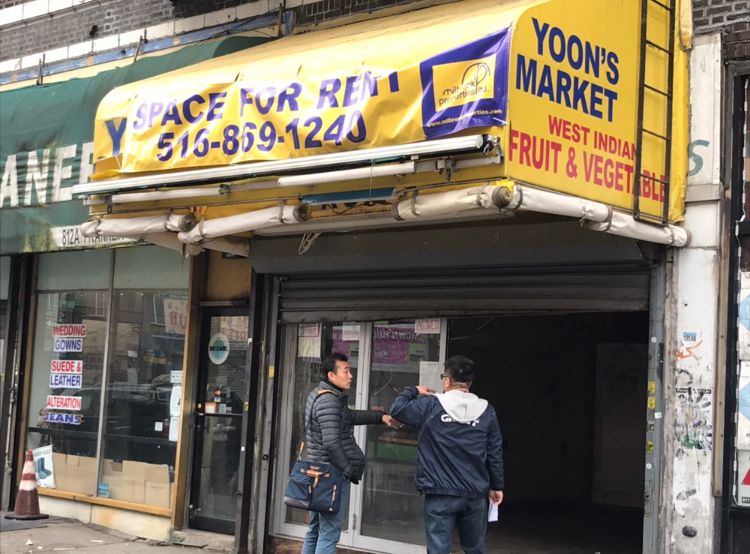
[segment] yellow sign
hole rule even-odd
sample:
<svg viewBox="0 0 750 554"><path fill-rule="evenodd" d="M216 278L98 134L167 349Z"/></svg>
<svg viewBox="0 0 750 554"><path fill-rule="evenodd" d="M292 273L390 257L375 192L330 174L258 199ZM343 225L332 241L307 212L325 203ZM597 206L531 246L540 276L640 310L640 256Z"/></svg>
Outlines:
<svg viewBox="0 0 750 554"><path fill-rule="evenodd" d="M464 133L487 133L500 136L505 162L480 178L509 178L630 210L633 205L638 94L640 0L621 0L604 4L599 0L531 0L503 3L470 0L323 31L297 35L114 90L101 103L95 123L95 179L161 171L283 159L414 142ZM682 219L687 144L685 54L676 48L670 220ZM665 147L648 140L643 149L640 208L647 216L660 217L665 195ZM665 133L666 105L653 102L652 95L646 97L644 126L658 133ZM666 89L666 62L650 55L648 83ZM652 38L664 42L668 29L656 20Z"/></svg>
<svg viewBox="0 0 750 554"><path fill-rule="evenodd" d="M509 125L505 142L507 157L506 175L511 178L581 197L585 197L627 210L632 209L635 184L637 108L638 104L640 1L607 2L580 0L575 3L575 17L570 16L571 2L547 2L526 11L515 24L511 49L509 96ZM665 143L646 133L643 151L640 208L647 215L661 217L665 194L663 182L670 180L665 167ZM673 220L681 219L686 168L687 130L682 119L676 116L672 137L673 164L671 195ZM645 89L644 128L665 135L666 102L654 101L656 93ZM658 51L649 48L647 84L667 91L667 64ZM667 47L668 17L661 21L649 21L649 38ZM685 91L676 79L675 109L684 111ZM677 48L677 75L685 62L685 55Z"/></svg>

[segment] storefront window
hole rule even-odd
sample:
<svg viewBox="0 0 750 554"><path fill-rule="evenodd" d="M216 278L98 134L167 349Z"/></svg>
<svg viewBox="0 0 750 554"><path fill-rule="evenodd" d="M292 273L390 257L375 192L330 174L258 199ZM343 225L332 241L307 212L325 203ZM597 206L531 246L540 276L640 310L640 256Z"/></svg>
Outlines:
<svg viewBox="0 0 750 554"><path fill-rule="evenodd" d="M40 486L71 492L166 507L170 506L179 412L180 387L185 331L187 271L178 257L147 248L40 255L33 360L29 401L27 447L34 450ZM151 273L164 276L162 283L171 290L143 290L154 282ZM112 288L119 281L123 289ZM144 263L136 264L139 254Z"/></svg>
<svg viewBox="0 0 750 554"><path fill-rule="evenodd" d="M101 483L99 495L127 501L168 507L170 500L170 483L173 479L181 389L181 376L186 323L182 320L187 299L184 291L156 292L130 291L115 291L113 299L109 362L104 406L105 414L102 445L103 459Z"/></svg>

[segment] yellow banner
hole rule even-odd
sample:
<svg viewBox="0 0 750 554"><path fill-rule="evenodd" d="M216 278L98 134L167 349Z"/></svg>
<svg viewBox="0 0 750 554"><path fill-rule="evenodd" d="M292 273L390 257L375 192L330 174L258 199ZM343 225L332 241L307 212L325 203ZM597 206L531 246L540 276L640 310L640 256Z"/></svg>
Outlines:
<svg viewBox="0 0 750 554"><path fill-rule="evenodd" d="M324 31L293 36L162 76L115 89L101 103L95 123L95 180L138 173L283 159L414 142L464 133L500 134L505 162L492 177L506 177L629 210L633 208L638 87L640 0L621 0L604 4L599 0L521 0L498 4L471 0ZM685 55L677 47L672 130L672 176L665 166L666 144L649 135L645 140L639 208L647 217L660 218L665 195L663 182L670 181L670 220L682 219L687 141ZM643 125L657 134L667 134L666 104L647 94ZM648 54L647 83L666 90L667 60ZM651 39L665 44L668 29L658 17L650 23Z"/></svg>

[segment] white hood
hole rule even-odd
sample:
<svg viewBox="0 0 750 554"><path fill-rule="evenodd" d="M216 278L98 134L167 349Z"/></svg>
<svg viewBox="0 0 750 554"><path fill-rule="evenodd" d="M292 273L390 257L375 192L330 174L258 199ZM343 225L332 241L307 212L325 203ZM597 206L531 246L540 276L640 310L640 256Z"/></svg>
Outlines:
<svg viewBox="0 0 750 554"><path fill-rule="evenodd" d="M484 412L488 405L487 400L482 399L472 393L457 390L453 390L440 394L435 394L446 413L455 421L461 423L468 424L478 419Z"/></svg>

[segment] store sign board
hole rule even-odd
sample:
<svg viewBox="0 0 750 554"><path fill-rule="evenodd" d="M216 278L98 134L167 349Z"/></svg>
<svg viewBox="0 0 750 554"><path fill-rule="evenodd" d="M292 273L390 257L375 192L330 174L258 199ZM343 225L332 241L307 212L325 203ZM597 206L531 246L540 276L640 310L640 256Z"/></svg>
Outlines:
<svg viewBox="0 0 750 554"><path fill-rule="evenodd" d="M81 411L81 397L77 396L48 395L46 408L52 410L59 409L77 411Z"/></svg>
<svg viewBox="0 0 750 554"><path fill-rule="evenodd" d="M64 338L56 337L53 341L53 352L57 353L74 352L82 352L83 348L83 338Z"/></svg>
<svg viewBox="0 0 750 554"><path fill-rule="evenodd" d="M138 239L126 237L89 236L83 235L79 225L68 225L66 226L56 226L50 228L50 234L52 241L55 250L82 249L113 246L118 245L135 243Z"/></svg>
<svg viewBox="0 0 750 554"><path fill-rule="evenodd" d="M82 375L78 374L50 374L49 379L49 384L50 388L61 388L80 389L82 385Z"/></svg>
<svg viewBox="0 0 750 554"><path fill-rule="evenodd" d="M511 128L506 136L507 176L547 188L592 199L626 210L632 210L635 180L639 61L638 33L641 17L638 2L611 2L603 9L599 0L576 2L574 19L564 12L565 2L547 2L526 11L519 19L514 30L510 68L509 97ZM683 212L687 141L687 89L680 76L687 74L687 56L676 46L677 81L672 92L676 97L673 129L665 130L666 101L656 93L645 91L644 127L656 134L672 134L672 157L671 219L680 219ZM643 146L640 209L649 215L661 217L665 194L663 182L670 179L665 164L666 147L664 141L646 133ZM666 57L650 48L646 53L649 85L668 91ZM649 10L649 39L661 45L668 45L668 18L656 20Z"/></svg>
<svg viewBox="0 0 750 554"><path fill-rule="evenodd" d="M47 412L45 416L45 421L49 423L58 423L72 425L80 425L82 421L82 416L79 414L64 413L54 412Z"/></svg>
<svg viewBox="0 0 750 554"><path fill-rule="evenodd" d="M57 324L53 326L52 331L54 337L86 337L86 324Z"/></svg>
<svg viewBox="0 0 750 554"><path fill-rule="evenodd" d="M83 369L83 360L52 360L50 366L50 373L55 374L81 374Z"/></svg>

